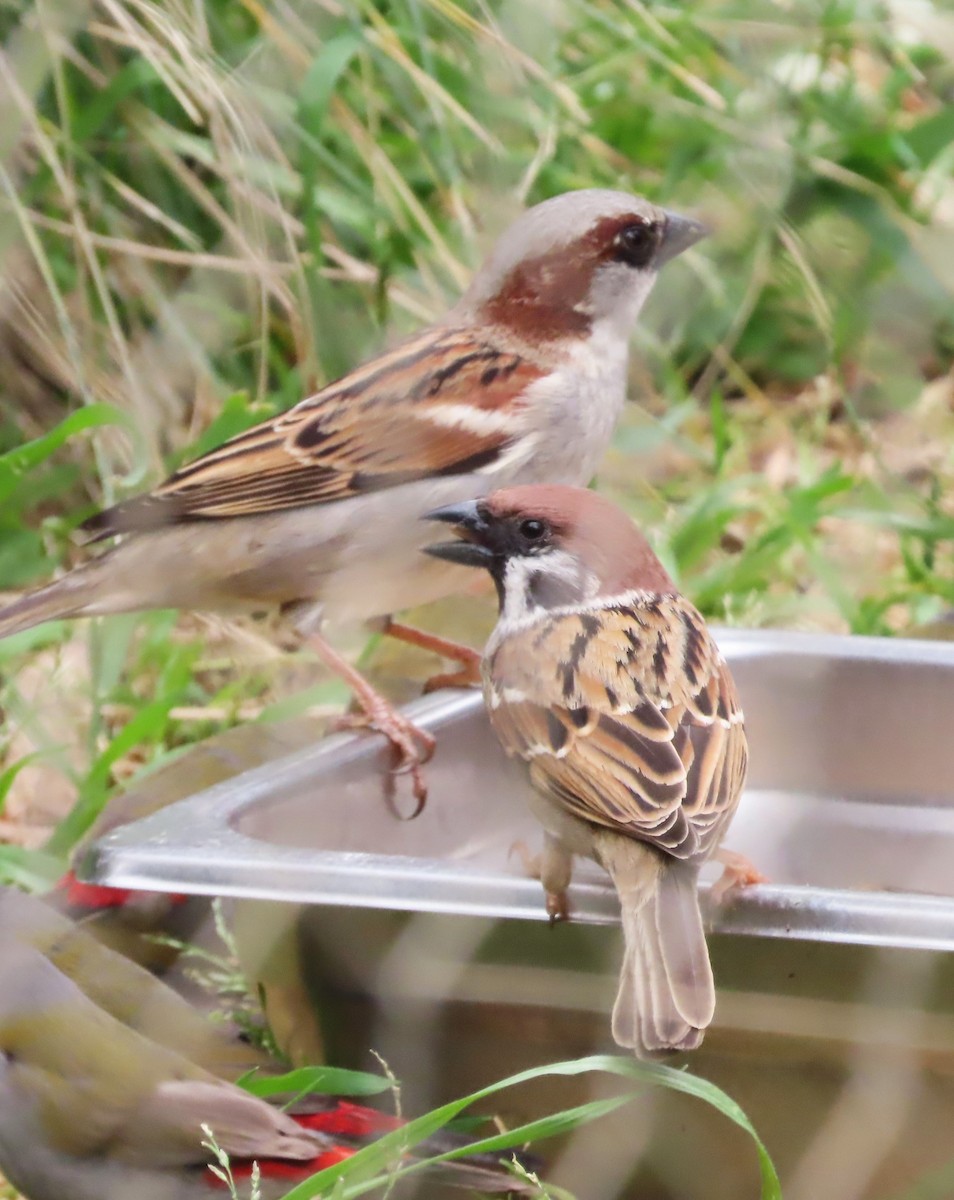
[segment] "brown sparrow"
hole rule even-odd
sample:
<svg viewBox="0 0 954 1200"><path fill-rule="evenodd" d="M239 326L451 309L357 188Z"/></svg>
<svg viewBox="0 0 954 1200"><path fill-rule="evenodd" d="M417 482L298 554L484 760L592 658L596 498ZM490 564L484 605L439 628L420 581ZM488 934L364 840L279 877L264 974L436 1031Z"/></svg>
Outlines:
<svg viewBox="0 0 954 1200"><path fill-rule="evenodd" d="M352 686L370 721L395 743L422 794L414 729L317 633L323 620L376 618L462 590L466 583L459 568L420 555L425 535L415 519L429 509L519 481L588 482L602 457L624 402L629 333L662 265L705 235L702 225L633 196L607 190L581 190L550 199L525 212L504 234L462 298L441 320L288 410L179 469L154 491L121 502L85 522L95 541L119 537L113 549L0 610L0 637L52 619L171 607L217 610L287 606L323 660Z"/></svg>
<svg viewBox="0 0 954 1200"><path fill-rule="evenodd" d="M700 867L716 849L737 806L745 778L747 753L742 714L732 677L700 614L678 591L647 542L623 512L593 492L565 486L524 485L437 510L428 516L454 525L460 540L426 548L433 557L488 569L499 591L500 617L482 658L484 690L491 723L506 751L527 761L536 793L533 807L546 832L539 870L552 916L565 916L572 854L588 855L608 870L621 901L625 952L611 1026L616 1041L641 1053L698 1047L714 1014L715 992L696 890Z"/></svg>

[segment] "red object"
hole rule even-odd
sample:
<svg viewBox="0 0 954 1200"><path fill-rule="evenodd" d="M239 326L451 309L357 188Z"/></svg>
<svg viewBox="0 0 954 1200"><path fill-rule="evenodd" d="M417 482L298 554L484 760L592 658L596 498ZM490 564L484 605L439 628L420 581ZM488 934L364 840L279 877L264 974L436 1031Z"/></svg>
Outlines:
<svg viewBox="0 0 954 1200"><path fill-rule="evenodd" d="M401 1127L404 1123L401 1119L348 1101L330 1097L313 1097L308 1102L328 1105L321 1110L291 1114L299 1125L327 1136L329 1140L338 1138L353 1141L354 1145L330 1145L311 1160L295 1161L272 1159L258 1161L262 1177L295 1181L305 1179L319 1171L340 1163L354 1155L361 1146ZM253 1160L233 1160L229 1163L234 1178L246 1178L252 1174ZM223 1182L210 1171L206 1170L207 1180L225 1188Z"/></svg>
<svg viewBox="0 0 954 1200"><path fill-rule="evenodd" d="M308 1161L231 1159L229 1164L234 1178L248 1178L251 1174L254 1160L258 1162L262 1178L292 1183L300 1182L319 1171L346 1161L364 1146L405 1125L400 1118L337 1097L314 1095L304 1101L310 1110L290 1114L300 1125L327 1137L328 1145ZM451 1171L463 1173L453 1181L472 1190L506 1192L520 1190L516 1180L501 1170L496 1154L476 1154L449 1165ZM415 1158L441 1154L451 1149L467 1145L470 1139L453 1131L441 1130L414 1147L410 1154ZM224 1190L225 1184L207 1168L204 1173L205 1182Z"/></svg>
<svg viewBox="0 0 954 1200"><path fill-rule="evenodd" d="M129 889L104 886L86 883L77 878L74 871L70 870L56 883L57 890L65 891L67 902L72 906L95 911L123 907L135 897L143 893ZM184 903L188 897L182 894L172 894L167 897L174 904Z"/></svg>

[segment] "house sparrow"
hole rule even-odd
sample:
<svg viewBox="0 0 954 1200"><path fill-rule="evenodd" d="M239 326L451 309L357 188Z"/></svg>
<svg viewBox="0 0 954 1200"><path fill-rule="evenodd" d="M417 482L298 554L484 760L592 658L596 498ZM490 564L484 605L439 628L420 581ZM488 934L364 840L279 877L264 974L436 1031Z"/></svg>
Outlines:
<svg viewBox="0 0 954 1200"><path fill-rule="evenodd" d="M419 555L423 535L414 519L429 509L519 481L588 482L602 457L624 401L628 337L661 266L705 235L701 224L624 193L595 189L566 193L527 210L504 234L460 301L438 322L288 410L181 468L153 492L121 502L85 522L94 541L119 536L112 550L0 610L0 638L47 620L167 607L222 610L284 605L321 658L351 686L370 723L388 736L413 774L419 803L424 792L418 765L434 744L401 716L317 633L322 620L377 618L463 589L463 572Z"/></svg>
<svg viewBox="0 0 954 1200"><path fill-rule="evenodd" d="M483 658L484 691L491 723L505 750L526 760L536 792L535 811L546 833L539 869L552 917L565 915L572 854L588 855L607 869L621 900L625 952L611 1026L616 1041L640 1054L698 1047L713 1016L716 995L696 892L699 867L714 853L737 806L745 778L747 753L742 714L732 677L700 614L680 593L642 535L623 512L593 492L570 487L525 485L499 490L485 498L439 508L430 518L452 524L460 540L428 547L430 556L488 569L499 592L500 616Z"/></svg>
<svg viewBox="0 0 954 1200"><path fill-rule="evenodd" d="M253 1160L260 1164L262 1200L276 1200L314 1172L350 1159L360 1147L400 1128L401 1121L353 1103L319 1095L298 1098L287 1112L207 1072L170 1047L149 1039L101 1008L38 949L5 936L0 941L0 1171L30 1200L228 1200L229 1188L206 1167L212 1155L203 1146L202 1123L211 1128L238 1181L250 1175ZM479 1154L427 1168L441 1181L484 1192L521 1193L531 1187L502 1167L496 1154ZM442 1131L410 1151L413 1160L468 1146L465 1136ZM397 1146L390 1161L409 1162Z"/></svg>

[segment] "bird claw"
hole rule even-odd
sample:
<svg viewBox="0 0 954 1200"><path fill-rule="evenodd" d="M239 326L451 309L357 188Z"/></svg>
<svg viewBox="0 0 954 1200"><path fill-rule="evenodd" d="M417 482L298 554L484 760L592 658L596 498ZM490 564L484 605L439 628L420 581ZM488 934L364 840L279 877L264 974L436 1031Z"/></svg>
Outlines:
<svg viewBox="0 0 954 1200"><path fill-rule="evenodd" d="M478 657L476 666L466 665L457 671L437 674L431 677L424 683L423 690L425 695L443 688L453 688L480 687L482 683Z"/></svg>
<svg viewBox="0 0 954 1200"><path fill-rule="evenodd" d="M423 690L426 694L444 687L459 687L480 686L482 682L480 652L462 644L395 621L390 616L375 622L380 633L408 644L452 660L461 664L459 670L434 675L425 682Z"/></svg>
<svg viewBox="0 0 954 1200"><path fill-rule="evenodd" d="M570 920L570 913L567 895L566 891L552 892L546 891L546 909L551 927L555 924Z"/></svg>
<svg viewBox="0 0 954 1200"><path fill-rule="evenodd" d="M406 819L412 819L419 815L426 803L428 792L422 768L433 756L436 745L434 737L418 727L388 704L383 698L378 698L377 702L372 702L362 711L346 714L336 719L332 727L338 731L360 729L372 729L388 739L394 752L396 760L390 771L396 775L410 774L416 806L413 811Z"/></svg>
<svg viewBox="0 0 954 1200"><path fill-rule="evenodd" d="M747 857L736 851L720 848L713 857L723 864L723 872L719 879L713 884L710 893L713 903L721 905L731 898L734 892L742 888L771 882Z"/></svg>
<svg viewBox="0 0 954 1200"><path fill-rule="evenodd" d="M529 878L543 882L544 854L532 854L524 840L519 840L511 844L508 853L508 859L515 855L519 857L526 873ZM557 923L569 920L570 913L566 889L551 890L545 887L545 905L551 926Z"/></svg>

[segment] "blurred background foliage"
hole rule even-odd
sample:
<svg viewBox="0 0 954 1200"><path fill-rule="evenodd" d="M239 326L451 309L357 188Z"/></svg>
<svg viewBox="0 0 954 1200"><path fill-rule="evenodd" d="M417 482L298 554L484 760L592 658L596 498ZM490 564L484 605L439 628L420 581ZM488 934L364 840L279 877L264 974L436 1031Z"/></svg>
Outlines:
<svg viewBox="0 0 954 1200"><path fill-rule="evenodd" d="M299 398L441 310L462 288L486 246L523 205L566 189L598 185L633 190L707 218L714 233L659 284L636 340L630 406L598 483L635 513L703 610L717 621L888 634L933 621L954 598L952 452L954 444L954 11L930 0L650 3L639 0L521 0L460 4L450 0L203 0L2 0L0 25L0 588L16 590L83 556L72 533L93 509L156 480L171 466ZM163 614L33 630L0 646L6 710L3 835L37 845L78 795L85 813L52 843L61 853L120 782L228 724L339 702L344 696L268 624Z"/></svg>

